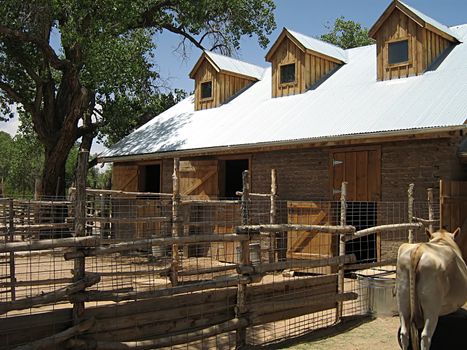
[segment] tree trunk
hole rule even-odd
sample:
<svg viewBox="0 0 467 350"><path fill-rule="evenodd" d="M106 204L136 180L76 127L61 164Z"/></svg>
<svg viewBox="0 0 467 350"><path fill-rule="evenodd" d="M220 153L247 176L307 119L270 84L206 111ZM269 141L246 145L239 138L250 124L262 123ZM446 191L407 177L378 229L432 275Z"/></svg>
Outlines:
<svg viewBox="0 0 467 350"><path fill-rule="evenodd" d="M42 198L47 197L65 197L65 166L68 155L73 145L73 142L69 142L69 144L64 147L60 147L57 145L51 149L46 149L45 154L44 165L41 182L42 182L41 195Z"/></svg>

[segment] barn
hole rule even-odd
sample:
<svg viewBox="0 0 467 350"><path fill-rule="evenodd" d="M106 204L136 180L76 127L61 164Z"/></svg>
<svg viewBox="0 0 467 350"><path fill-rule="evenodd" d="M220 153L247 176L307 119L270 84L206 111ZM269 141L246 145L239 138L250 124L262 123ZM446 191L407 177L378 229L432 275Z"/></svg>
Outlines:
<svg viewBox="0 0 467 350"><path fill-rule="evenodd" d="M211 52L203 52L190 74L195 84L194 94L153 119L123 139L101 156L101 161L113 163L112 189L145 192L171 192L174 158L180 159L180 191L182 195L203 198L232 198L241 188L241 175L244 170L249 170L252 192L270 192L270 169L277 170L278 198L297 203L304 201L333 201L340 197L340 184L345 180L348 184L347 200L361 207L364 202L363 219L369 227L378 223L372 213L377 202L398 202L407 200L407 184L415 183L415 199L426 199L425 188L434 188L435 198L439 196L440 180L458 183L467 179L466 151L467 91L467 25L448 27L400 1L393 1L368 32L376 44L345 50L285 27L264 58L271 64L265 68Z"/></svg>

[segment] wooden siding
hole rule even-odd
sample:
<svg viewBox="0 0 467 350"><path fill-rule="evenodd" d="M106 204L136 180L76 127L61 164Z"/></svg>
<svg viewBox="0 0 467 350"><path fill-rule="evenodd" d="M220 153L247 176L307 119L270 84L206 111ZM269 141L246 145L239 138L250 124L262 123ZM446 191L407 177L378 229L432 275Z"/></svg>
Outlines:
<svg viewBox="0 0 467 350"><path fill-rule="evenodd" d="M402 78L410 76L422 74L434 61L437 57L445 51L451 44L448 40L435 33L428 30L420 26L401 11L396 8L374 35L377 43L377 80L388 80L396 78ZM391 42L408 39L409 47L409 59L407 63L392 65L388 64L388 44Z"/></svg>
<svg viewBox="0 0 467 350"><path fill-rule="evenodd" d="M272 68L272 97L279 97L298 94L305 92L331 71L337 67L337 63L327 59L321 55L306 51L306 52L285 35L271 58ZM295 63L295 82L289 83L281 84L280 79L280 67L283 65Z"/></svg>
<svg viewBox="0 0 467 350"><path fill-rule="evenodd" d="M444 228L453 233L459 226L462 230L467 229L467 181L457 181L441 180L440 183L440 227ZM462 232L465 238L465 232Z"/></svg>
<svg viewBox="0 0 467 350"><path fill-rule="evenodd" d="M217 107L229 100L233 96L240 91L253 83L255 79L235 75L217 71L210 62L205 59L200 65L195 74L195 110L199 110L213 108ZM207 99L201 99L201 83L208 81L212 81L212 97Z"/></svg>
<svg viewBox="0 0 467 350"><path fill-rule="evenodd" d="M220 97L218 85L219 84L218 73L214 67L205 59L198 69L195 75L195 110L199 110L217 107L219 105ZM205 82L212 81L212 97L207 99L201 99L201 83Z"/></svg>
<svg viewBox="0 0 467 350"><path fill-rule="evenodd" d="M305 75L304 80L305 86L305 90L309 89L338 66L338 63L334 62L318 56L308 53L305 56L305 70L304 68Z"/></svg>

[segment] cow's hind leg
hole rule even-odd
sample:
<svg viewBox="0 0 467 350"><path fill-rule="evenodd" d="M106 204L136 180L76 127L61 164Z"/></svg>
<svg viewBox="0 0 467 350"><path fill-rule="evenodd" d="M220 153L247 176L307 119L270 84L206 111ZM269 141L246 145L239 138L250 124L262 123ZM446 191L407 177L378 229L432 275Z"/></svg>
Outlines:
<svg viewBox="0 0 467 350"><path fill-rule="evenodd" d="M400 320L399 345L400 344L403 350L407 350L409 346L410 334L409 336L410 326L410 306L408 285L399 283L397 287L398 301L398 305Z"/></svg>
<svg viewBox="0 0 467 350"><path fill-rule="evenodd" d="M425 322L423 330L421 336L421 350L429 350L431 345L431 340L436 329L437 324L438 320L438 312L434 313L430 313L430 315L425 314Z"/></svg>

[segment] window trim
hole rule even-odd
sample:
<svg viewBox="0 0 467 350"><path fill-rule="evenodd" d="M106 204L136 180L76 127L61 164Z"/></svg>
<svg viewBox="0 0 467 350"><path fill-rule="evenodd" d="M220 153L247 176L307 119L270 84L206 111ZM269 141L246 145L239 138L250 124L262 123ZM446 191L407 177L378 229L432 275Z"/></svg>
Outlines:
<svg viewBox="0 0 467 350"><path fill-rule="evenodd" d="M297 62L295 61L290 61L292 62L287 62L279 64L278 68L279 72L279 87L286 87L295 85L298 83L297 74ZM293 64L294 66L294 81L282 83L281 80L281 68L284 66L290 65Z"/></svg>
<svg viewBox="0 0 467 350"><path fill-rule="evenodd" d="M387 67L391 68L407 66L413 63L412 61L411 38L407 36L408 37L404 37L395 39L388 40L385 42L386 50L386 57ZM396 63L389 63L389 45L393 43L401 42L403 41L407 41L408 45L408 57L407 61L400 62Z"/></svg>
<svg viewBox="0 0 467 350"><path fill-rule="evenodd" d="M209 101L214 99L214 86L213 79L209 79L211 80L206 80L200 81L199 86L200 92L199 90L199 95L200 101ZM202 84L211 82L211 96L202 98Z"/></svg>

